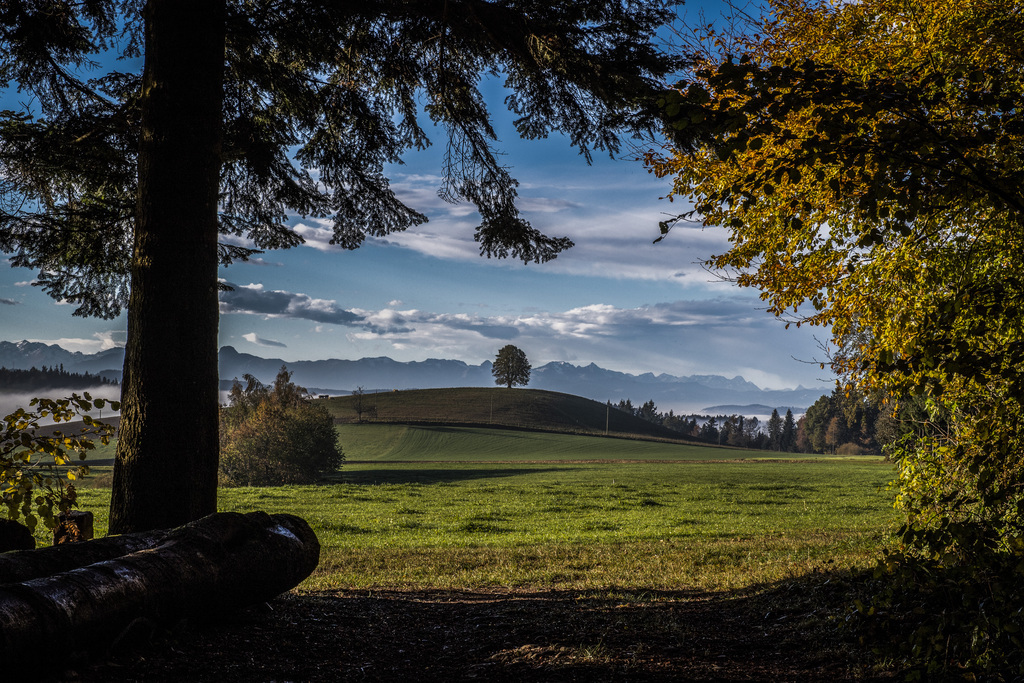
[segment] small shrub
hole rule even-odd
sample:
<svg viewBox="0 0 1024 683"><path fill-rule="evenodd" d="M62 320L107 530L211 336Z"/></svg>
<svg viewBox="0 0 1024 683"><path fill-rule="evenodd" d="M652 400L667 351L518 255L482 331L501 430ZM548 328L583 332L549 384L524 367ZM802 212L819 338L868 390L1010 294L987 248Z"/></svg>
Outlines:
<svg viewBox="0 0 1024 683"><path fill-rule="evenodd" d="M863 455L867 453L867 450L858 444L850 442L839 446L836 452L839 455L850 456L859 455Z"/></svg>
<svg viewBox="0 0 1024 683"><path fill-rule="evenodd" d="M324 406L312 402L305 389L290 382L291 374L283 366L272 388L265 387L250 375L245 375L246 388L236 381L231 391L230 405L221 411L220 440L220 478L222 485L259 486L313 483L325 474L337 470L345 458L338 445L332 417Z"/></svg>
<svg viewBox="0 0 1024 683"><path fill-rule="evenodd" d="M41 519L50 530L58 524L57 516L77 505L77 492L72 482L88 474L89 468L82 463L71 467L72 459L82 461L95 446L93 439L107 445L114 433L114 426L93 419L88 413L94 408L101 409L109 402L101 398L94 399L87 392L82 396L75 394L66 399L33 398L30 403L31 410L19 409L3 418L0 428L0 500L7 509L7 517L14 521L24 516L24 525L33 531ZM39 421L49 417L58 425L80 416L83 426L77 434L66 434L58 426L42 428ZM116 411L119 407L119 402L110 401L110 406Z"/></svg>
<svg viewBox="0 0 1024 683"><path fill-rule="evenodd" d="M1020 457L1024 427L1024 412L1016 401L1006 400L993 408L989 419L970 424L950 422L946 432L907 436L889 447L898 474L896 503L907 517L877 569L874 597L857 607L866 636L876 643L881 653L904 669L907 680L1024 681L1024 530L1024 461ZM976 400L971 407L980 414L987 408Z"/></svg>

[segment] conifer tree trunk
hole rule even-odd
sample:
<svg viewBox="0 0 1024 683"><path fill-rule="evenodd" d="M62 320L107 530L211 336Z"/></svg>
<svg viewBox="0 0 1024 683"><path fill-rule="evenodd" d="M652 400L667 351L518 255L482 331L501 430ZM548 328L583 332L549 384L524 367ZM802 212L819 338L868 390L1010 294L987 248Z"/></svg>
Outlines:
<svg viewBox="0 0 1024 683"><path fill-rule="evenodd" d="M120 429L114 473L110 515L111 534L174 527L216 511L218 439L218 363L217 224L225 38L225 0L148 0L145 10L146 37L139 158L139 188L132 268Z"/></svg>

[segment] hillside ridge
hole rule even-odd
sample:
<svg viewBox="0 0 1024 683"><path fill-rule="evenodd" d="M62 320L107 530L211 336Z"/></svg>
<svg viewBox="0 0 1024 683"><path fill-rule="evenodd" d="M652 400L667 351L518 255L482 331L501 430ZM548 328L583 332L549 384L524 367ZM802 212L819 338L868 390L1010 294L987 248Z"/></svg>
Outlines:
<svg viewBox="0 0 1024 683"><path fill-rule="evenodd" d="M536 431L675 441L695 443L696 439L647 421L609 405L580 396L540 389L483 387L461 387L381 392L319 399L325 404L337 423L348 424L361 422L446 427L491 427Z"/></svg>

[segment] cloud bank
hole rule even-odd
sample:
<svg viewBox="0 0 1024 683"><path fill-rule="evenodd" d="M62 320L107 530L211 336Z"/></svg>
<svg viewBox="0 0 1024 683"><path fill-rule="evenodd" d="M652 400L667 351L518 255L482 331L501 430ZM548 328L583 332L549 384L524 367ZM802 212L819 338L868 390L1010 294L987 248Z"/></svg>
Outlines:
<svg viewBox="0 0 1024 683"><path fill-rule="evenodd" d="M693 223L679 223L668 238L654 245L659 233L658 222L690 208L684 202L671 203L659 201L658 195L666 189L643 173L639 179L623 181L621 171L630 162L623 162L615 168L594 176L594 186L573 184L572 179L557 178L543 182L524 183L518 203L524 217L546 235L570 237L576 245L543 267L549 272L568 275L664 282L707 291L724 291L728 288L704 268L702 261L729 248L727 232ZM367 238L371 242L410 250L436 259L478 263L480 259L479 245L472 238L480 219L471 204L448 204L435 193L442 180L437 176L420 174L395 174L392 186L401 200L430 216L428 223L385 236ZM306 219L293 227L305 240L304 246L324 252L344 251L329 242L333 234L330 220ZM492 266L511 268L524 267L515 260L489 260Z"/></svg>
<svg viewBox="0 0 1024 683"><path fill-rule="evenodd" d="M91 354L116 348L125 347L126 335L126 330L108 330L94 333L91 338L77 338L65 337L52 339L32 338L27 341L52 345L57 345L69 351Z"/></svg>
<svg viewBox="0 0 1024 683"><path fill-rule="evenodd" d="M558 311L532 311L511 315L442 313L391 306L377 310L339 308L336 302L281 290L266 291L261 285L249 284L222 293L222 310L227 313L257 315L267 318L289 318L344 327L351 357L383 351L399 359L458 358L474 363L488 360L506 343L516 343L538 364L552 360L593 363L630 373L663 372L671 374L741 374L771 389L810 383L817 374L811 370L797 378L791 375L794 358L811 362L819 355L816 341L807 330L786 329L748 297L737 296L675 301L634 307L621 307L600 303ZM241 336L256 345L285 347L285 343L266 339L252 332ZM764 348L784 348L774 359Z"/></svg>
<svg viewBox="0 0 1024 683"><path fill-rule="evenodd" d="M279 317L310 320L318 322L345 325L361 322L361 318L358 314L341 308L332 300L314 298L302 293L294 293L281 290L266 290L262 284L237 285L232 283L226 283L232 290L220 292L220 310L222 314L240 313L262 315L268 317Z"/></svg>

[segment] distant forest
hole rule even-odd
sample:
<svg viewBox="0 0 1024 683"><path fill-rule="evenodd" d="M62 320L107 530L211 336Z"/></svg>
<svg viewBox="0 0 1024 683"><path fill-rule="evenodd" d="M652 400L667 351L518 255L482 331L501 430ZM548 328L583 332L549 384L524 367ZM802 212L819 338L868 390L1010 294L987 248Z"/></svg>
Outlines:
<svg viewBox="0 0 1024 683"><path fill-rule="evenodd" d="M849 455L882 453L883 446L918 428L927 421L922 398L911 398L898 402L887 402L855 392L846 393L837 389L830 395L823 396L796 421L791 411L782 416L775 410L768 421L741 415L676 415L671 411L661 414L652 400L636 408L627 398L612 406L641 418L706 442L739 447L790 452L823 453Z"/></svg>
<svg viewBox="0 0 1024 683"><path fill-rule="evenodd" d="M118 385L117 381L88 373L67 372L61 364L60 366L24 369L9 369L5 367L0 367L0 392L19 392L61 388L62 389L83 389L104 385Z"/></svg>

